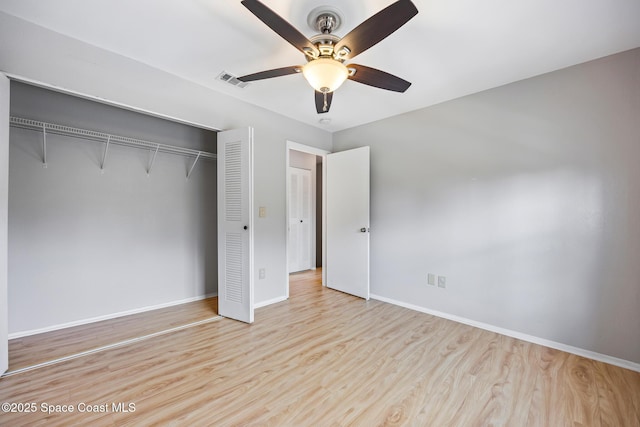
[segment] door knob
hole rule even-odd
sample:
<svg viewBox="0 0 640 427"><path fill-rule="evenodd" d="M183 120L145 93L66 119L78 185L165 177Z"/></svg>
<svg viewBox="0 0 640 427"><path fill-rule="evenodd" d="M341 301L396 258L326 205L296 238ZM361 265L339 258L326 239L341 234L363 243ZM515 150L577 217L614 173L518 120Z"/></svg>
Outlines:
<svg viewBox="0 0 640 427"><path fill-rule="evenodd" d="M360 232L365 233L369 231L369 229L364 227L360 229Z"/></svg>
<svg viewBox="0 0 640 427"><path fill-rule="evenodd" d="M245 225L243 228L245 229L243 230L247 230L248 228L249 227Z"/></svg>

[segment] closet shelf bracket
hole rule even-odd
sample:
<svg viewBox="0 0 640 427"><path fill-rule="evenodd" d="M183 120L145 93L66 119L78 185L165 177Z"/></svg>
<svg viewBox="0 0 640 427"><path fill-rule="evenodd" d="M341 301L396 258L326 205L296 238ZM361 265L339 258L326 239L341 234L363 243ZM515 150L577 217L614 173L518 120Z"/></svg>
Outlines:
<svg viewBox="0 0 640 427"><path fill-rule="evenodd" d="M147 176L149 176L155 160L156 158L156 156L160 147L161 146L157 145L156 146L155 150L151 150L150 153L150 160L147 169Z"/></svg>
<svg viewBox="0 0 640 427"><path fill-rule="evenodd" d="M201 152L198 152L198 153L189 171L188 171L186 179L188 180L199 158L200 158Z"/></svg>
<svg viewBox="0 0 640 427"><path fill-rule="evenodd" d="M102 160L101 165L101 172L104 173L104 169L108 152L109 147L111 139L111 135L109 135L106 142Z"/></svg>
<svg viewBox="0 0 640 427"><path fill-rule="evenodd" d="M46 125L44 124L42 125L43 137L43 167L46 168L47 168L47 158L46 141L47 137L46 130Z"/></svg>

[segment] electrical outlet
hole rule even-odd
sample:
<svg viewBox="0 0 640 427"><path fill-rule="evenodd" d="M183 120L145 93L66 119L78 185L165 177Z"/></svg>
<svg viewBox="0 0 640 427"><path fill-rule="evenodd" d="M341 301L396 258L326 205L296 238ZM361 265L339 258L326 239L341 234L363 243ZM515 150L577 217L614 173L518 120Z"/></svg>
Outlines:
<svg viewBox="0 0 640 427"><path fill-rule="evenodd" d="M431 273L428 273L427 276L427 284L433 286L437 285L436 284L436 275Z"/></svg>
<svg viewBox="0 0 640 427"><path fill-rule="evenodd" d="M265 218L266 216L266 207L259 207L259 217L261 218Z"/></svg>
<svg viewBox="0 0 640 427"><path fill-rule="evenodd" d="M259 268L259 279L265 279L266 277L266 270L265 268L261 268L260 270Z"/></svg>
<svg viewBox="0 0 640 427"><path fill-rule="evenodd" d="M438 276L438 287L441 288L446 288L446 277L444 276Z"/></svg>

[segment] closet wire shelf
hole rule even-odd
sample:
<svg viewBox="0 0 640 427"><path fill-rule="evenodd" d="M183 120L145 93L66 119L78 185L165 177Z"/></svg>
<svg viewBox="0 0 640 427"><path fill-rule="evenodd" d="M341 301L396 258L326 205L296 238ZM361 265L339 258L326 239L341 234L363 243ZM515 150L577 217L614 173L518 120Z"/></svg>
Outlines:
<svg viewBox="0 0 640 427"><path fill-rule="evenodd" d="M46 137L47 133L80 138L105 143L105 149L101 169L104 169L108 148L111 143L119 145L150 150L152 154L147 173L150 173L156 154L160 152L191 157L196 157L187 175L188 179L199 158L217 160L216 154L204 151L191 149L172 145L164 144L123 136L51 123L11 116L10 119L10 126L25 129L43 132L43 162L46 167Z"/></svg>

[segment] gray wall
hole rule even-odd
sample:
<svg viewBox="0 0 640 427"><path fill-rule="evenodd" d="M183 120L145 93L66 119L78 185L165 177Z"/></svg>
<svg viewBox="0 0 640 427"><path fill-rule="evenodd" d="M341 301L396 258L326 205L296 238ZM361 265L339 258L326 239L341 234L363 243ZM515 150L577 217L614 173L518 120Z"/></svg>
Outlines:
<svg viewBox="0 0 640 427"><path fill-rule="evenodd" d="M334 134L334 151L366 145L372 146L371 278L372 294L568 345L640 363L640 166L640 48L605 58ZM427 286L427 272L447 276L447 289Z"/></svg>
<svg viewBox="0 0 640 427"><path fill-rule="evenodd" d="M185 176L194 158L158 153L149 177L146 172L150 153L146 150L110 145L103 174L100 169L105 144L75 138L49 134L47 138L47 168L42 165L42 132L11 128L9 194L9 324L11 333L18 333L217 293L216 161L199 161L188 181ZM215 133L19 83L12 82L11 115L90 129L167 144L185 146L215 152Z"/></svg>

